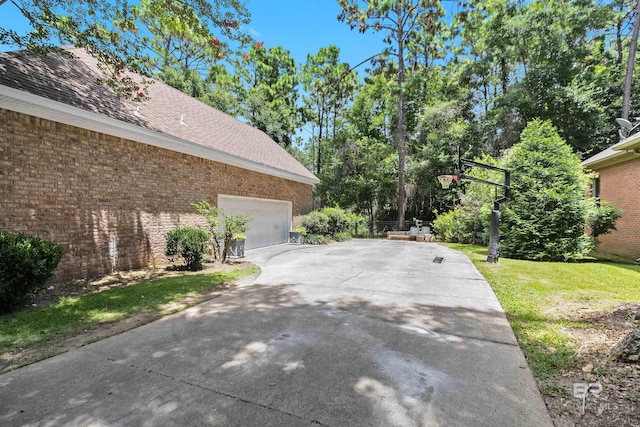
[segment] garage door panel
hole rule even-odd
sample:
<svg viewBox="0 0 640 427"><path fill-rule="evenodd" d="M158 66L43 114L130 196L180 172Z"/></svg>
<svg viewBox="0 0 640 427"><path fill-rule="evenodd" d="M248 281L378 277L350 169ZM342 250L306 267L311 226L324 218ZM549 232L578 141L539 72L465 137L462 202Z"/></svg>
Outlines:
<svg viewBox="0 0 640 427"><path fill-rule="evenodd" d="M247 238L244 248L249 249L285 243L288 241L288 234L290 229L291 217L291 202L263 199L220 195L218 198L218 207L222 209L226 214L248 214L255 219L249 223L249 229L245 234Z"/></svg>

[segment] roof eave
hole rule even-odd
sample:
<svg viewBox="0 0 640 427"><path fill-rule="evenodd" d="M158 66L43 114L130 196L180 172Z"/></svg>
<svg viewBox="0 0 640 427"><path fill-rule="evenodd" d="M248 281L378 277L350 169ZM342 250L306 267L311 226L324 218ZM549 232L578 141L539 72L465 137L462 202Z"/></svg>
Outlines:
<svg viewBox="0 0 640 427"><path fill-rule="evenodd" d="M603 158L593 160L589 159L582 162L583 166L591 170L595 170L610 166L638 157L638 154L634 152L624 151L620 151L613 154Z"/></svg>
<svg viewBox="0 0 640 427"><path fill-rule="evenodd" d="M640 132L638 132L610 148L614 150L619 151L627 151L629 150L634 151L640 149Z"/></svg>
<svg viewBox="0 0 640 427"><path fill-rule="evenodd" d="M65 124L74 126L117 137L214 161L268 175L306 184L314 185L318 183L320 179L301 175L255 162L208 147L138 126L100 114L89 111L16 89L0 85L0 108L14 111Z"/></svg>

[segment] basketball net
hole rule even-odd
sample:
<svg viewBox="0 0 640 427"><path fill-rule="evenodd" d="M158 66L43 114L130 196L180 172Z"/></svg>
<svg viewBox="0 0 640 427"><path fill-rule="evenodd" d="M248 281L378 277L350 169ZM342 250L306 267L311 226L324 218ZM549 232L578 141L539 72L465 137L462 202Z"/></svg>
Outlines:
<svg viewBox="0 0 640 427"><path fill-rule="evenodd" d="M443 189L448 189L453 181L454 181L455 177L454 175L441 175L437 177L437 178Z"/></svg>

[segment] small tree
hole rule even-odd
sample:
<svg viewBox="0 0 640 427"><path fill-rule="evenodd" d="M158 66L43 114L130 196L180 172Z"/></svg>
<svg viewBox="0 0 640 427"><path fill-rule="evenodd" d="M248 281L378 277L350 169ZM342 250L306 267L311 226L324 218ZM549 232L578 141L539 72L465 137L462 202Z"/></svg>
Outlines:
<svg viewBox="0 0 640 427"><path fill-rule="evenodd" d="M208 225L207 231L211 237L210 238L210 243L212 247L212 253L215 259L217 260L220 254L220 240L222 240L224 236L220 229L221 222L219 217L222 211L217 207L210 205L210 203L206 201L202 201L192 204L199 214L203 215Z"/></svg>
<svg viewBox="0 0 640 427"><path fill-rule="evenodd" d="M580 160L560 136L550 121L534 120L527 125L521 136L521 142L512 148L505 158L504 167L512 171L511 190L513 196L504 213L502 224L501 254L507 257L533 260L556 261L566 261L580 258L593 248L592 240L583 232L590 209L591 200L585 197L588 185L588 175L583 172Z"/></svg>
<svg viewBox="0 0 640 427"><path fill-rule="evenodd" d="M227 257L228 251L232 240L244 237L242 233L246 232L249 228L248 223L254 220L254 218L248 215L239 214L229 215L222 213L223 230L224 240L224 248L222 254L222 262L225 262Z"/></svg>

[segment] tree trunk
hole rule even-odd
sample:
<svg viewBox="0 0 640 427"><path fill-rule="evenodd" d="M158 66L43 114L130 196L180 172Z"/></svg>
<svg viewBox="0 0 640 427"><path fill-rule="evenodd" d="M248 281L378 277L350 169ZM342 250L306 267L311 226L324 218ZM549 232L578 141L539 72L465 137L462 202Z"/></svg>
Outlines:
<svg viewBox="0 0 640 427"><path fill-rule="evenodd" d="M502 91L502 95L505 95L507 93L507 89L509 81L509 75L508 73L506 60L503 53L500 60L500 71L501 77Z"/></svg>
<svg viewBox="0 0 640 427"><path fill-rule="evenodd" d="M398 74L399 93L398 98L398 117L396 135L396 143L398 154L398 196L397 200L398 218L398 222L399 230L402 226L405 218L405 152L405 144L406 124L404 98L404 55L403 49L404 39L403 29L399 23L398 28L398 61L399 65Z"/></svg>
<svg viewBox="0 0 640 427"><path fill-rule="evenodd" d="M618 64L622 64L623 60L622 30L624 18L620 18L617 23L616 30L616 49L617 53L616 62ZM624 9L624 0L620 0L619 6L621 14Z"/></svg>
<svg viewBox="0 0 640 427"><path fill-rule="evenodd" d="M630 102L632 82L633 72L635 63L635 59L637 47L638 34L640 29L640 0L638 0L635 9L635 17L632 36L630 41L629 52L627 63L626 77L625 78L623 95L622 106L622 118L628 120L630 111Z"/></svg>
<svg viewBox="0 0 640 427"><path fill-rule="evenodd" d="M223 263L226 261L228 254L231 241L231 240L230 236L225 236L225 239L223 247L223 251L221 257L221 262Z"/></svg>
<svg viewBox="0 0 640 427"><path fill-rule="evenodd" d="M319 121L318 144L317 150L316 169L316 173L319 175L321 171L321 145L323 136L323 132L324 112L322 108L319 113Z"/></svg>

